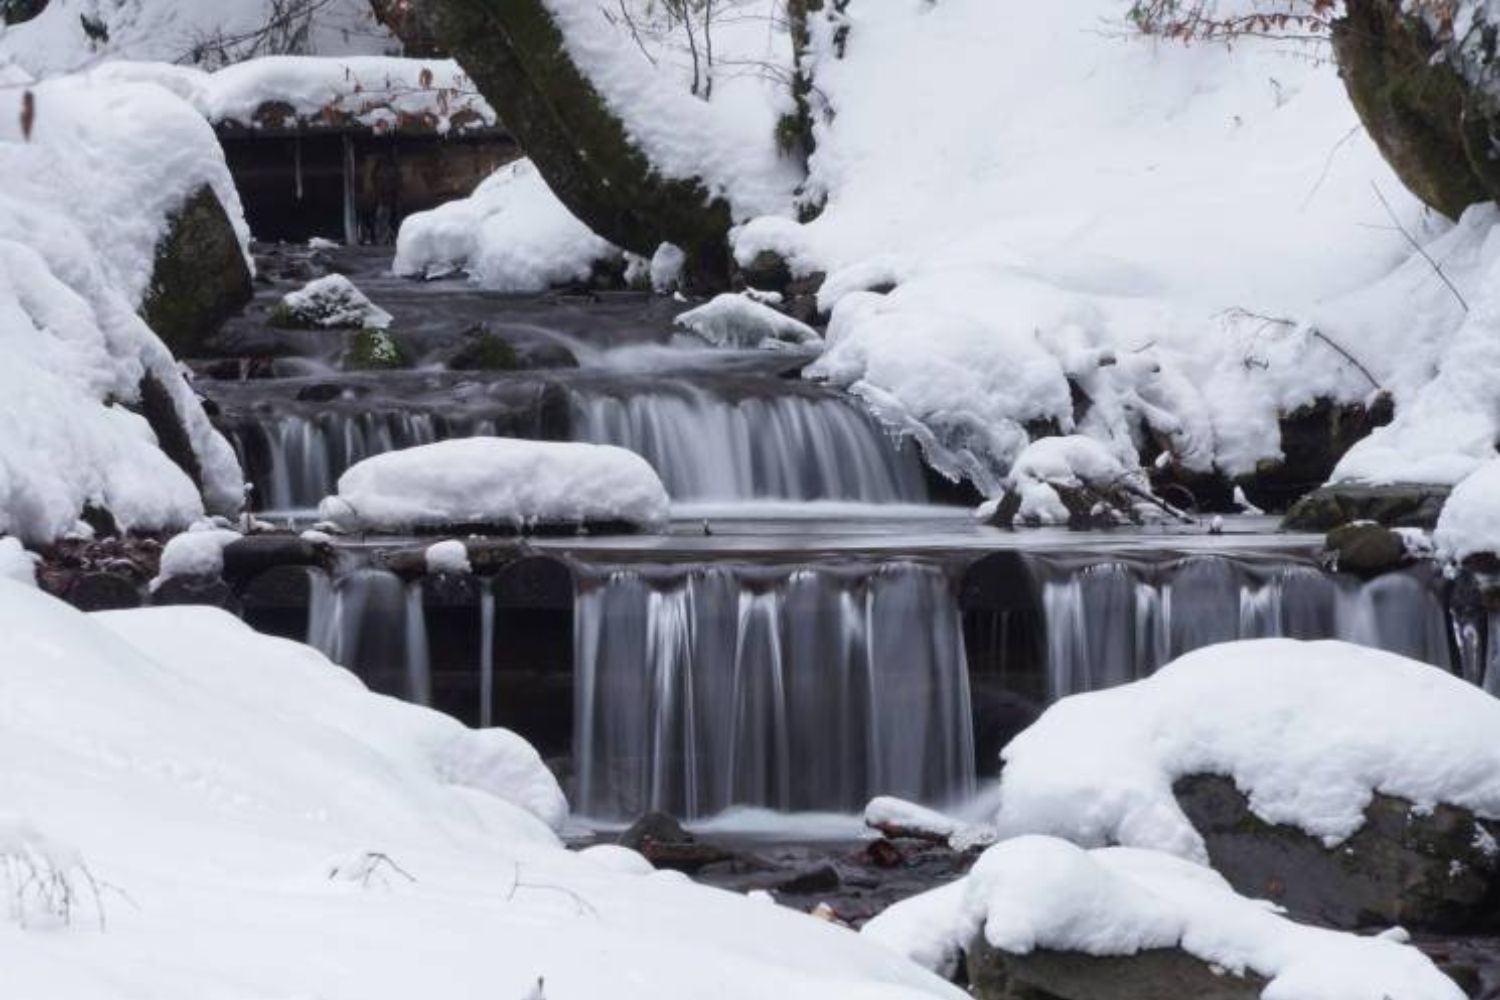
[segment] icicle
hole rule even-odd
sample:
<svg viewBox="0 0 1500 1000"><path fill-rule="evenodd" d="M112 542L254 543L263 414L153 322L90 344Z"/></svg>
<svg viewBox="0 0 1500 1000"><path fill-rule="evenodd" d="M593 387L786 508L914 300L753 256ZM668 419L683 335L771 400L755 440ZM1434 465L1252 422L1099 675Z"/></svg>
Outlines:
<svg viewBox="0 0 1500 1000"><path fill-rule="evenodd" d="M492 586L487 582L481 587L480 604L481 634L479 671L480 681L480 701L478 717L480 728L490 728L493 724L494 680L495 600Z"/></svg>
<svg viewBox="0 0 1500 1000"><path fill-rule="evenodd" d="M354 145L352 136L346 133L343 137L343 185L344 235L346 246L357 246L360 242L359 225L357 211L357 177Z"/></svg>

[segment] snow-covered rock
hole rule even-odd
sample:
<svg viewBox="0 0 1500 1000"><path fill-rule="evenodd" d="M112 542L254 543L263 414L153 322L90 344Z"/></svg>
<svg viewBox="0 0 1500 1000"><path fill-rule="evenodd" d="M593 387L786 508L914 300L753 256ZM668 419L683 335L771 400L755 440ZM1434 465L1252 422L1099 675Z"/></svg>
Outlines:
<svg viewBox="0 0 1500 1000"><path fill-rule="evenodd" d="M393 320L391 314L377 306L343 274L330 274L312 281L302 288L285 294L271 320L278 325L299 328L346 328L386 330Z"/></svg>
<svg viewBox="0 0 1500 1000"><path fill-rule="evenodd" d="M0 537L0 578L28 585L35 585L36 581L35 570L37 557L23 547L18 539L11 537Z"/></svg>
<svg viewBox="0 0 1500 1000"><path fill-rule="evenodd" d="M1105 995L1101 983L1112 980L1111 996L1128 996L1129 962L1101 963L1098 959L1170 960L1173 952L1193 961L1172 966L1190 983L1215 990L1214 995L1315 1000L1460 1000L1465 994L1414 947L1390 936L1365 937L1297 924L1279 915L1271 904L1239 895L1215 872L1167 854L1124 848L1086 850L1054 838L1027 836L992 846L961 881L895 905L867 924L863 934L936 971L954 967L962 949L999 952L999 976L1015 986L1059 986L1060 978L1086 995ZM1038 963L1045 963L1047 979L1037 982ZM992 960L979 965L995 976Z"/></svg>
<svg viewBox="0 0 1500 1000"><path fill-rule="evenodd" d="M1458 561L1479 553L1500 553L1500 457L1492 457L1465 478L1455 487L1442 509L1432 539L1437 554L1442 558Z"/></svg>
<svg viewBox="0 0 1500 1000"><path fill-rule="evenodd" d="M232 512L242 503L243 479L233 451L212 426L166 348L137 314L151 282L157 245L187 198L207 186L235 222L242 243L248 240L237 195L213 132L195 111L167 91L149 84L104 84L86 77L62 77L29 89L0 88L0 351L0 427L0 529L30 541L50 540L71 530L87 504L106 509L123 529L154 530L185 526L209 509ZM123 406L139 400L148 375L158 385L198 464L203 491L163 453L146 421ZM30 135L22 135L23 93L33 102Z"/></svg>
<svg viewBox="0 0 1500 1000"><path fill-rule="evenodd" d="M223 551L226 546L243 538L238 532L206 525L197 526L170 539L162 550L159 573L152 583L153 589L173 577L217 577L223 569Z"/></svg>
<svg viewBox="0 0 1500 1000"><path fill-rule="evenodd" d="M469 197L448 203L431 211L412 214L401 224L394 267L396 274L432 278L463 271L486 288L510 293L539 292L553 286L588 280L597 263L618 259L620 252L581 223L559 202L528 159L503 166Z"/></svg>
<svg viewBox="0 0 1500 1000"><path fill-rule="evenodd" d="M1042 438L1030 443L1018 454L1005 481L1005 497L984 503L977 513L981 519L1015 521L1033 525L1068 524L1082 519L1092 524L1131 519L1139 498L1150 494L1149 482L1141 470L1128 466L1098 440L1081 435Z"/></svg>
<svg viewBox="0 0 1500 1000"><path fill-rule="evenodd" d="M448 539L429 546L425 551L424 556L427 572L431 574L440 573L467 574L473 571L469 560L467 549L463 542L455 539Z"/></svg>
<svg viewBox="0 0 1500 1000"><path fill-rule="evenodd" d="M777 348L789 345L806 345L821 344L822 339L814 329L747 294L725 293L717 296L707 303L676 316L675 325L714 346L736 348Z"/></svg>
<svg viewBox="0 0 1500 1000"><path fill-rule="evenodd" d="M348 530L417 530L457 526L526 530L550 526L627 525L645 530L660 526L670 514L667 493L655 471L636 453L612 446L484 437L451 440L378 455L358 463L340 477L337 495L323 500L319 516Z"/></svg>
<svg viewBox="0 0 1500 1000"><path fill-rule="evenodd" d="M0 831L31 828L52 858L81 863L99 882L106 932L84 906L68 926L20 928L0 901L0 945L7 994L113 1000L122 981L156 1000L200 1000L229 984L244 997L308 997L346 991L367 1000L409 1000L413 995L523 998L543 979L547 998L818 999L962 998L962 992L857 936L783 909L679 881L621 871L567 851L533 807L555 818L558 800L534 756L512 738L472 732L445 715L370 693L351 675L301 644L263 636L221 611L186 606L85 616L36 590L0 580L0 681L7 710L0 714Z"/></svg>

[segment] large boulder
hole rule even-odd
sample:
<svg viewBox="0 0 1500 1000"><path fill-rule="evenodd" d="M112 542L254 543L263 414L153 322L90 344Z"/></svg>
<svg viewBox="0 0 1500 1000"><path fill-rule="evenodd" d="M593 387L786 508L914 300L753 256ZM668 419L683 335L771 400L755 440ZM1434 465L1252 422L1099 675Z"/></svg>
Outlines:
<svg viewBox="0 0 1500 1000"><path fill-rule="evenodd" d="M1286 514L1282 525L1286 530L1309 531L1325 531L1357 521L1369 521L1389 527L1433 528L1450 490L1445 486L1418 483L1373 485L1357 483L1336 483L1319 487L1298 500Z"/></svg>
<svg viewBox="0 0 1500 1000"><path fill-rule="evenodd" d="M1014 954L992 947L981 932L965 950L965 965L971 989L978 1000L1095 1000L1259 1000L1268 980L1253 973L1233 975L1180 949L1152 949L1130 956L1094 956L1080 952L1039 949L1026 954Z"/></svg>
<svg viewBox="0 0 1500 1000"><path fill-rule="evenodd" d="M1400 925L1409 929L1448 932L1486 931L1500 926L1500 823L1479 819L1472 812L1444 804L1423 812L1401 799L1377 793L1365 813L1365 824L1349 839L1332 848L1296 827L1266 823L1250 809L1249 801L1230 778L1197 774L1174 783L1175 798L1205 841L1211 865L1241 893L1275 901L1297 916L1341 928Z"/></svg>
<svg viewBox="0 0 1500 1000"><path fill-rule="evenodd" d="M191 195L170 222L167 233L158 244L152 277L140 309L143 317L177 357L192 356L225 321L243 308L253 297L252 277L234 226L211 186L204 185Z"/></svg>

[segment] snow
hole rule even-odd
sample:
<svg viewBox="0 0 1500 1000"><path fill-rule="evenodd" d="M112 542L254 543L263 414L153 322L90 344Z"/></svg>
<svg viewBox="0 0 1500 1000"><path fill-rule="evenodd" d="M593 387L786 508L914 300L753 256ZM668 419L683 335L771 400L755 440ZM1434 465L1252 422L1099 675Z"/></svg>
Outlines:
<svg viewBox="0 0 1500 1000"><path fill-rule="evenodd" d="M1024 523L1045 525L1066 524L1069 520L1069 512L1056 490L1057 486L1076 488L1087 486L1102 488L1130 485L1143 492L1149 492L1149 483L1139 469L1129 469L1099 441L1082 435L1040 438L1027 445L1017 456L1006 479L1006 490L1021 498L1016 517ZM989 518L998 507L999 500L990 500L978 510L978 517Z"/></svg>
<svg viewBox="0 0 1500 1000"><path fill-rule="evenodd" d="M785 70L790 64L790 41L773 0L733 0L720 6L712 41L720 67L709 101L692 95L679 55L606 16L595 0L543 0L563 34L568 53L622 123L631 141L644 152L658 173L669 179L701 179L710 196L725 198L735 220L791 212L800 176L792 160L779 154L774 141L777 117L791 106L785 91ZM629 0L633 16L643 21L649 17L649 3Z"/></svg>
<svg viewBox="0 0 1500 1000"><path fill-rule="evenodd" d="M1270 903L1240 896L1215 872L1169 855L1127 848L1088 850L1049 837L1021 837L989 848L963 880L892 906L868 924L862 934L931 968L950 966L961 948L982 930L989 945L1020 956L1042 949L1100 956L1127 956L1153 949L1179 948L1230 975L1254 974L1270 980L1261 995L1266 1000L1458 1000L1465 994L1416 949L1390 936L1365 937L1297 924L1279 915Z"/></svg>
<svg viewBox="0 0 1500 1000"><path fill-rule="evenodd" d="M1204 842L1176 803L1171 784L1183 775L1210 774L1229 776L1248 797L1250 809L1267 823L1293 825L1335 847L1357 831L1374 792L1406 799L1422 810L1445 802L1493 819L1500 816L1500 701L1448 673L1394 654L1343 643L1269 639L1211 646L1182 656L1143 681L1060 700L1004 748L997 823L1000 836L1048 833L1091 847L1113 844L1159 850L1207 864Z"/></svg>
<svg viewBox="0 0 1500 1000"><path fill-rule="evenodd" d="M50 0L45 10L30 22L0 28L0 65L12 59L38 77L74 71L106 60L127 59L203 64L209 68L267 51L269 38L258 44L249 36L273 18L273 0L128 0L105 3L94 0ZM326 0L312 12L302 49L322 54L384 53L396 43L374 20L367 0ZM84 14L100 22L107 32L107 41L94 41L84 31L82 21ZM290 38L283 40L282 47L297 47Z"/></svg>
<svg viewBox="0 0 1500 1000"><path fill-rule="evenodd" d="M35 543L70 532L87 503L107 508L124 529L153 530L185 526L209 508L226 512L239 509L243 481L233 451L209 422L167 349L136 314L150 282L155 246L166 232L168 217L206 183L220 198L244 241L249 241L237 195L213 132L191 108L155 85L102 84L87 77L62 77L32 88L36 116L29 141L20 131L22 91L0 90L0 329L6 361L0 375L0 514L0 530ZM147 372L157 377L172 399L204 474L204 494L161 452L145 422L122 405L139 399L139 383Z"/></svg>
<svg viewBox="0 0 1500 1000"><path fill-rule="evenodd" d="M1432 536L1432 548L1441 558L1460 561L1478 553L1500 553L1500 457L1492 457L1456 486L1445 503Z"/></svg>
<svg viewBox="0 0 1500 1000"><path fill-rule="evenodd" d="M612 446L499 438L473 438L451 440L381 454L357 463L339 478L337 496L324 499L319 516L349 530L398 530L463 525L508 525L522 530L540 524L578 524L620 522L647 529L659 527L669 516L667 493L655 471L636 453Z"/></svg>
<svg viewBox="0 0 1500 1000"><path fill-rule="evenodd" d="M450 539L430 545L425 552L425 565L429 574L445 573L468 574L473 571L468 558L467 549L462 541Z"/></svg>
<svg viewBox="0 0 1500 1000"><path fill-rule="evenodd" d="M680 280L682 271L686 261L686 255L682 249L671 243L662 243L654 253L649 263L649 276L652 290L660 294L667 294L675 290Z"/></svg>
<svg viewBox="0 0 1500 1000"><path fill-rule="evenodd" d="M960 998L963 993L850 933L784 909L655 874L626 873L565 850L545 821L513 803L550 781L505 745L433 711L371 694L352 676L301 644L258 635L221 610L180 606L86 616L35 590L0 581L0 633L8 638L0 673L7 709L0 717L0 831L28 825L56 860L80 859L101 883L105 931L84 911L66 928L19 927L0 907L0 953L8 994L74 1000L115 1000L124 985L155 1000L200 1000L204 997L520 998L544 978L547 1000L704 997L881 1000L923 996Z"/></svg>
<svg viewBox="0 0 1500 1000"><path fill-rule="evenodd" d="M822 338L811 327L766 305L747 293L725 293L716 296L707 303L676 316L675 325L714 346L738 348L777 348L789 345L821 344Z"/></svg>
<svg viewBox="0 0 1500 1000"><path fill-rule="evenodd" d="M529 160L520 160L500 168L469 196L405 218L400 230L393 269L398 275L434 278L462 271L485 288L510 293L531 293L589 278L596 263L618 258L619 251L575 219L553 194Z"/></svg>
<svg viewBox="0 0 1500 1000"><path fill-rule="evenodd" d="M243 537L237 532L220 527L196 527L176 535L169 540L162 550L158 576L152 582L153 589L172 577L216 577L221 573L223 566L223 548Z"/></svg>
<svg viewBox="0 0 1500 1000"><path fill-rule="evenodd" d="M1276 415L1324 395L1355 402L1371 394L1370 382L1312 328L1355 352L1403 366L1399 325L1390 321L1373 342L1326 304L1375 282L1412 253L1370 187L1376 183L1405 227L1424 240L1445 228L1406 194L1363 132L1326 51L1259 39L1188 46L1142 39L1126 28L1118 0L1062 0L1028 9L1023 29L991 0L897 1L853 6L830 18L845 30L843 58L834 55L834 25L818 22L813 55L816 89L835 114L819 120L809 188L827 196L822 216L800 226L779 213L751 221L737 232L735 254L742 264L767 248L784 254L797 274L829 273L820 303L833 311L828 352L808 373L849 388L892 428L915 435L938 467L995 495L1029 438L1026 423L1051 419L1067 434L1087 434L1132 467L1150 429L1170 442L1177 462L1190 470L1243 474L1280 455ZM1087 415L1075 414L1069 379L1092 400Z"/></svg>
<svg viewBox="0 0 1500 1000"><path fill-rule="evenodd" d="M18 539L10 537L0 537L0 579L28 585L36 585L35 571L37 557L25 549Z"/></svg>
<svg viewBox="0 0 1500 1000"><path fill-rule="evenodd" d="M376 131L394 131L419 123L440 133L497 126L497 115L456 62L448 59L413 59L377 56L264 56L210 72L164 63L140 62L109 62L92 71L92 76L107 82L155 82L178 94L214 124L232 123L250 129L262 127L256 116L262 106L271 103L288 106L295 117L315 125L332 117L347 119Z"/></svg>
<svg viewBox="0 0 1500 1000"><path fill-rule="evenodd" d="M387 330L393 321L392 315L377 306L345 276L340 274L330 274L310 282L300 289L282 296L281 306L289 318L299 325L326 328L359 328L381 330Z"/></svg>

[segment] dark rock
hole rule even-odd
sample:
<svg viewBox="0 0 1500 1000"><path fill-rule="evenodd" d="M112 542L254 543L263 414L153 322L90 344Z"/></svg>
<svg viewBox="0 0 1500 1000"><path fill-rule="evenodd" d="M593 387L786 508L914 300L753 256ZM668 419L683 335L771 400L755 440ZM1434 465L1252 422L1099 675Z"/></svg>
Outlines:
<svg viewBox="0 0 1500 1000"><path fill-rule="evenodd" d="M759 290L785 293L793 279L791 270L785 259L773 251L763 250L755 256L750 263L740 268L740 276L746 285Z"/></svg>
<svg viewBox="0 0 1500 1000"><path fill-rule="evenodd" d="M639 852L657 867L682 871L690 874L708 865L733 859L736 855L714 844L702 841L687 831L674 818L659 812L645 814L623 833L617 842Z"/></svg>
<svg viewBox="0 0 1500 1000"><path fill-rule="evenodd" d="M151 603L158 606L173 605L204 605L216 607L238 614L240 607L239 600L228 584L223 579L213 578L180 576L167 579L151 594Z"/></svg>
<svg viewBox="0 0 1500 1000"><path fill-rule="evenodd" d="M308 567L304 565L281 564L272 566L248 579L241 587L239 597L246 609L257 609L303 610L309 607L311 600L311 580Z"/></svg>
<svg viewBox="0 0 1500 1000"><path fill-rule="evenodd" d="M212 189L206 185L198 189L171 220L167 234L157 246L153 273L141 309L144 319L178 357L192 355L223 322L243 308L253 297L251 274L230 219Z"/></svg>
<svg viewBox="0 0 1500 1000"><path fill-rule="evenodd" d="M869 843L864 850L865 862L877 868L894 868L900 866L904 861L904 856L901 848L887 838L882 837Z"/></svg>
<svg viewBox="0 0 1500 1000"><path fill-rule="evenodd" d="M246 580L279 566L303 567L325 565L330 555L325 549L295 536L274 534L270 535L249 535L229 543L223 550L223 576L230 581Z"/></svg>
<svg viewBox="0 0 1500 1000"><path fill-rule="evenodd" d="M1326 535L1326 546L1333 555L1336 570L1368 576L1377 575L1404 565L1409 559L1404 540L1397 532L1372 522L1356 522L1335 528Z"/></svg>
<svg viewBox="0 0 1500 1000"><path fill-rule="evenodd" d="M125 574L114 572L86 572L74 578L68 587L64 598L67 602L82 611L89 612L138 608L143 602L143 593L141 585Z"/></svg>
<svg viewBox="0 0 1500 1000"><path fill-rule="evenodd" d="M1325 482L1348 450L1378 427L1388 424L1394 415L1391 397L1386 393L1377 393L1368 406L1362 403L1338 403L1326 398L1281 415L1279 419L1279 439L1283 455L1279 461L1265 463L1252 475L1239 480L1247 498L1263 510L1280 512Z"/></svg>
<svg viewBox="0 0 1500 1000"><path fill-rule="evenodd" d="M1342 928L1400 925L1407 928L1449 932L1486 930L1500 927L1500 823L1478 819L1466 810L1442 804L1429 813L1416 813L1409 802L1378 793L1366 811L1364 826L1345 842L1330 850L1319 840L1294 827L1268 824L1251 812L1246 797L1228 777L1201 775L1181 779L1173 786L1177 800L1206 843L1211 864L1242 895L1270 899L1286 907L1295 916Z"/></svg>
<svg viewBox="0 0 1500 1000"><path fill-rule="evenodd" d="M479 324L464 332L462 344L446 359L448 368L455 371L513 371L558 368L577 368L579 364L575 355L563 345L552 342L531 343L517 346L489 329L485 324Z"/></svg>
<svg viewBox="0 0 1500 1000"><path fill-rule="evenodd" d="M326 402L353 397L357 398L367 396L371 391L370 387L350 383L322 382L302 387L297 392L295 397L298 401L311 402Z"/></svg>
<svg viewBox="0 0 1500 1000"><path fill-rule="evenodd" d="M201 490L203 485L201 465L185 423L170 392L154 372L148 370L139 384L141 414L151 428L163 453L189 476L192 482Z"/></svg>
<svg viewBox="0 0 1500 1000"><path fill-rule="evenodd" d="M1180 949L1154 949L1123 957L1100 957L1079 953L1038 949L1026 955L1009 954L991 946L981 932L966 950L966 965L971 991L978 1000L1257 1000L1269 981L1251 972L1241 976L1226 972Z"/></svg>
<svg viewBox="0 0 1500 1000"><path fill-rule="evenodd" d="M497 604L503 607L513 608L572 610L575 598L575 586L572 572L565 562L547 556L529 556L511 562L496 575L495 589Z"/></svg>
<svg viewBox="0 0 1500 1000"><path fill-rule="evenodd" d="M1448 487L1425 484L1395 484L1389 485L1335 484L1317 488L1296 502L1283 519L1282 527L1287 530L1324 531L1356 521L1371 521L1390 527L1410 527L1433 528L1448 494Z"/></svg>

